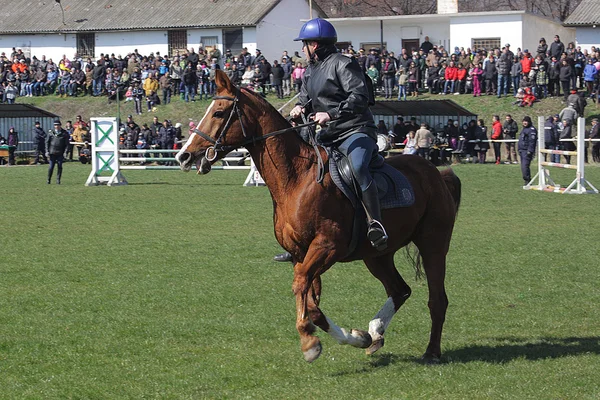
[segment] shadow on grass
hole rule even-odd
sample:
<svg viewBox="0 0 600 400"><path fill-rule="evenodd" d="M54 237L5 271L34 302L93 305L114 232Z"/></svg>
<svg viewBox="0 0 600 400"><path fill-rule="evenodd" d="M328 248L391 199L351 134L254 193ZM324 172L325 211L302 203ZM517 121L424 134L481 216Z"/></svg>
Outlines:
<svg viewBox="0 0 600 400"><path fill-rule="evenodd" d="M503 364L518 359L533 361L544 359L550 359L587 354L600 354L600 337L584 337L550 338L528 339L512 337L494 339L499 343L495 345L474 345L448 351L443 353L441 364L431 364L435 365L441 365L454 363L485 362L493 364ZM377 369L384 368L400 363L426 364L420 357L394 354L390 353L380 353L372 356L366 365L359 369L338 372L334 375L338 376L372 372Z"/></svg>
<svg viewBox="0 0 600 400"><path fill-rule="evenodd" d="M477 361L482 361L490 363L505 363L517 359L533 360L559 358L569 356L574 356L584 354L600 354L600 337L579 337L527 339L511 337L512 338L497 338L498 345L475 345L448 351L443 354L443 363L465 363Z"/></svg>

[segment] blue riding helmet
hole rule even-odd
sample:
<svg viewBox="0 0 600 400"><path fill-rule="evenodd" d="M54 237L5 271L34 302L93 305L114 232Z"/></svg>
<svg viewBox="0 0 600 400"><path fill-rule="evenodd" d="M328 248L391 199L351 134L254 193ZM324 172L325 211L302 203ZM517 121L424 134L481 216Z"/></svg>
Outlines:
<svg viewBox="0 0 600 400"><path fill-rule="evenodd" d="M303 25L298 36L294 41L315 41L327 44L335 44L337 41L337 32L331 23L321 18L315 18L310 20Z"/></svg>

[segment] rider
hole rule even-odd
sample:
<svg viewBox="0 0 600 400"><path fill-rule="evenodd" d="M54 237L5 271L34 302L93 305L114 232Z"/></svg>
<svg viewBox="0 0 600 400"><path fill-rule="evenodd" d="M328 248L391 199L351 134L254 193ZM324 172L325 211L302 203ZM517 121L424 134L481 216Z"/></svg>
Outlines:
<svg viewBox="0 0 600 400"><path fill-rule="evenodd" d="M374 161L381 161L376 142L377 130L369 105L371 95L363 73L357 61L338 53L336 48L337 34L332 24L323 19L315 18L304 24L296 41L302 41L304 53L310 64L304 75L298 103L290 113L291 118L297 118L306 112L314 113L314 120L323 127L317 136L319 144L329 147L335 147L348 158L356 180L361 190L363 204L367 213L368 225L367 236L373 246L379 250L385 249L388 237L382 223L377 187L369 171L369 165Z"/></svg>

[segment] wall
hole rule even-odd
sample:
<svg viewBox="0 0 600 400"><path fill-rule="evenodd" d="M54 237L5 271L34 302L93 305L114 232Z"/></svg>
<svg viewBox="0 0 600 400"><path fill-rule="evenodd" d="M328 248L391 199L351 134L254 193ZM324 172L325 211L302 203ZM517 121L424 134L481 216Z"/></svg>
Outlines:
<svg viewBox="0 0 600 400"><path fill-rule="evenodd" d="M95 54L97 58L102 54L112 54L125 56L129 53L133 53L136 48L140 54L145 55L158 52L163 55L168 54L168 37L167 31L132 31L130 32L97 32L95 35Z"/></svg>
<svg viewBox="0 0 600 400"><path fill-rule="evenodd" d="M44 54L48 59L51 58L57 63L65 54L69 59L74 55L76 47L76 36L73 34L39 34L35 35L0 35L0 52L5 52L8 58L12 52L12 47L21 48L26 52L30 47L30 56L37 56L38 59Z"/></svg>
<svg viewBox="0 0 600 400"><path fill-rule="evenodd" d="M402 39L419 39L419 43L423 42L425 36L429 36L431 42L435 45L448 45L450 37L450 33L449 26L446 19L430 19L426 20L416 18L412 19L390 19L384 20L383 29L383 38L387 45L387 49L397 54L401 52ZM338 34L338 41L351 42L356 52L362 43L379 43L381 35L380 20L369 20L335 21L332 22Z"/></svg>
<svg viewBox="0 0 600 400"><path fill-rule="evenodd" d="M522 46L523 39L522 34L522 29L521 14L509 14L507 15L477 15L469 16L451 17L450 26L450 34L451 42L448 48L449 52L454 51L454 47L463 47L466 49L471 47L473 38L492 38L501 37L501 47L508 42L511 46L513 53L517 48Z"/></svg>
<svg viewBox="0 0 600 400"><path fill-rule="evenodd" d="M548 19L527 14L523 14L523 19L523 48L528 48L531 52L535 52L539 43L539 39L544 37L549 47L552 42L554 37L557 33L566 47L569 42L575 42L575 29L562 26L561 24Z"/></svg>
<svg viewBox="0 0 600 400"><path fill-rule="evenodd" d="M592 28L594 27L576 27L576 41L578 46L581 46L582 50L586 49L590 52L592 45L599 49L600 45L600 27Z"/></svg>
<svg viewBox="0 0 600 400"><path fill-rule="evenodd" d="M222 29L218 28L219 29L191 29L187 31L188 41L188 49L195 48L193 49L197 52L200 46L201 40L202 37L217 36L217 47L224 55L223 42L223 34Z"/></svg>
<svg viewBox="0 0 600 400"><path fill-rule="evenodd" d="M250 53L250 54L254 55L257 48L257 31L256 27L243 27L243 47L246 47Z"/></svg>
<svg viewBox="0 0 600 400"><path fill-rule="evenodd" d="M280 58L284 50L287 50L289 55L293 55L295 50L301 52L301 44L292 40L297 37L305 19L309 19L309 8L307 0L281 0L265 17L256 27L256 42L258 47L265 56L269 62ZM317 12L313 10L313 18L318 16ZM244 32L244 42L246 42L246 32ZM250 54L255 55L254 50Z"/></svg>

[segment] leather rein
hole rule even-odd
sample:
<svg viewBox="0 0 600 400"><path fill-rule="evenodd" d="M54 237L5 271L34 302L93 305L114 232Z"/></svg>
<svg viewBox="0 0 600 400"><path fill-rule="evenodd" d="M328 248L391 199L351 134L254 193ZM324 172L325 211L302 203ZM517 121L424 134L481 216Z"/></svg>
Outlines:
<svg viewBox="0 0 600 400"><path fill-rule="evenodd" d="M240 147L243 147L249 144L253 145L259 142L278 135L310 126L316 125L315 121L301 124L269 133L259 137L248 137L243 121L244 114L242 110L239 106L239 94L242 89L238 88L235 97L227 96L216 96L212 98L215 100L225 100L233 102L233 106L225 124L222 128L220 133L216 140L209 135L196 128L192 131L213 145L206 149L205 156L210 163L217 158L217 152L229 152ZM226 134L234 121L233 116L236 115L241 127L243 136L249 139L234 145L229 145L223 144L226 138Z"/></svg>

